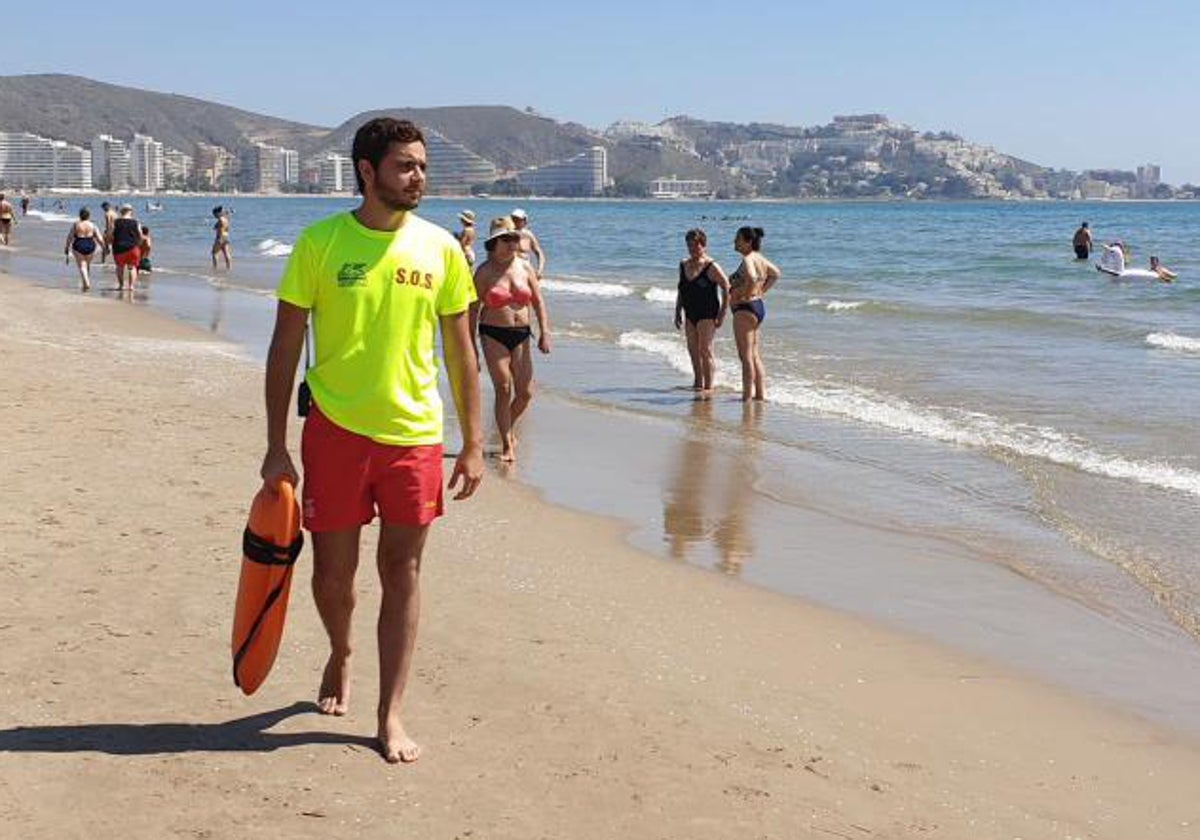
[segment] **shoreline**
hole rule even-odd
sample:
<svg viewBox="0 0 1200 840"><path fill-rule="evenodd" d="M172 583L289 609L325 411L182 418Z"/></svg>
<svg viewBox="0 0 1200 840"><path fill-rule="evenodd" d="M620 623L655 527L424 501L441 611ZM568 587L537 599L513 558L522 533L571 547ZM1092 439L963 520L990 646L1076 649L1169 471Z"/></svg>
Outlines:
<svg viewBox="0 0 1200 840"><path fill-rule="evenodd" d="M363 563L353 710L346 719L318 718L307 703L319 677L325 640L303 580L311 556L303 555L279 662L259 696L241 699L228 676L228 636L240 534L261 454L261 366L225 343L151 310L48 289L0 274L0 347L14 370L0 451L10 477L0 492L5 511L1 638L8 639L0 743L0 816L21 835L160 837L174 832L226 837L394 836L396 818L423 836L658 836L694 838L864 836L1182 838L1194 836L1200 809L1189 794L1200 765L1200 743L1122 712L1043 685L986 660L684 565L659 562L627 545L615 523L548 504L489 469L480 499L454 504L432 533L425 574L426 608L406 709L426 754L413 768L386 768L369 746L374 683L372 630L377 586Z"/></svg>

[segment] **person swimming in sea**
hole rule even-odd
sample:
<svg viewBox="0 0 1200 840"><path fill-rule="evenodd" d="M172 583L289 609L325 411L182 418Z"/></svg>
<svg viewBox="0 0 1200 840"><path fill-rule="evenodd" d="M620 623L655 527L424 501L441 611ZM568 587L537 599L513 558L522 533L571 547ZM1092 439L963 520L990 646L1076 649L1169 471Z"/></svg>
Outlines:
<svg viewBox="0 0 1200 840"><path fill-rule="evenodd" d="M1162 264L1158 256L1150 256L1150 263L1149 268L1164 282L1171 282L1178 277L1176 273L1172 271Z"/></svg>

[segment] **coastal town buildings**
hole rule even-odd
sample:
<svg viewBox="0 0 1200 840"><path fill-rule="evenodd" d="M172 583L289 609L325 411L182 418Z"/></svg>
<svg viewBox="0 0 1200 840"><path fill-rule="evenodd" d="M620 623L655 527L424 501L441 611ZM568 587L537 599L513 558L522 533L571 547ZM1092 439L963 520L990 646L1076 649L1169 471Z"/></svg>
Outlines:
<svg viewBox="0 0 1200 840"><path fill-rule="evenodd" d="M318 183L325 192L339 193L355 191L357 187L351 157L344 155L330 153L321 158L318 163L319 177Z"/></svg>
<svg viewBox="0 0 1200 840"><path fill-rule="evenodd" d="M175 149L169 149L163 153L164 187L168 189L182 189L187 186L192 177L194 169L194 161L193 157Z"/></svg>
<svg viewBox="0 0 1200 840"><path fill-rule="evenodd" d="M130 187L130 150L124 141L107 134L99 134L94 137L91 144L92 162L92 182L99 189L121 190Z"/></svg>
<svg viewBox="0 0 1200 840"><path fill-rule="evenodd" d="M429 170L428 190L431 194L458 195L469 194L474 186L489 185L497 179L497 169L494 163L472 152L462 145L449 140L436 131L426 130L426 135Z"/></svg>
<svg viewBox="0 0 1200 840"><path fill-rule="evenodd" d="M163 144L149 136L135 133L129 148L130 168L130 185L136 189L146 191L155 191L163 189L164 180Z"/></svg>
<svg viewBox="0 0 1200 840"><path fill-rule="evenodd" d="M710 198L713 192L709 181L704 179L679 179L674 175L654 179L650 185L650 197L658 199L691 199Z"/></svg>
<svg viewBox="0 0 1200 840"><path fill-rule="evenodd" d="M223 147L202 142L197 142L196 147L194 178L197 187L201 189L218 190L225 190L234 188L238 162L236 155Z"/></svg>

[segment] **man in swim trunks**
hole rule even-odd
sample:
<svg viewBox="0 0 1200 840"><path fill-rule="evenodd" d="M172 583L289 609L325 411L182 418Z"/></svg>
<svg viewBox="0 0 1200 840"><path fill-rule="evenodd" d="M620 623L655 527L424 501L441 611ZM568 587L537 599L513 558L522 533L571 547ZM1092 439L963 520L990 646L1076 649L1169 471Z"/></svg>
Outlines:
<svg viewBox="0 0 1200 840"><path fill-rule="evenodd" d="M1091 253L1093 246L1092 236L1089 227L1089 223L1084 221L1075 233L1073 237L1073 246L1077 260L1087 260Z"/></svg>
<svg viewBox="0 0 1200 840"><path fill-rule="evenodd" d="M15 221L13 205L6 199L4 194L0 192L0 244L7 246L10 244L11 231Z"/></svg>
<svg viewBox="0 0 1200 840"><path fill-rule="evenodd" d="M531 255L537 255L537 261L535 268L540 278L544 278L546 274L547 257L538 239L528 225L528 217L526 211L520 208L516 208L511 212L510 216L516 229L520 235L520 257L529 260L532 266Z"/></svg>
<svg viewBox="0 0 1200 840"><path fill-rule="evenodd" d="M104 216L103 244L101 256L101 263L104 263L112 248L112 242L113 230L117 215L108 201L100 203Z"/></svg>
<svg viewBox="0 0 1200 840"><path fill-rule="evenodd" d="M265 376L268 447L260 473L270 487L285 477L295 484L299 477L287 448L288 413L296 369L312 312L316 359L304 376L314 398L302 435L304 525L313 536L313 593L332 646L317 696L321 713L340 715L347 713L355 578L361 528L377 515L381 518L377 559L383 594L377 626L380 679L377 738L387 762L414 762L421 752L401 723L401 704L413 654L419 614L419 571L429 526L443 511L442 468L443 417L434 340L440 329L445 365L463 439L448 486L462 500L476 492L483 470L479 384L468 313L476 294L460 245L451 234L414 214L426 188L427 149L423 133L411 122L377 117L358 129L351 149L362 203L354 210L333 215L305 229L298 239L277 290L278 308Z"/></svg>

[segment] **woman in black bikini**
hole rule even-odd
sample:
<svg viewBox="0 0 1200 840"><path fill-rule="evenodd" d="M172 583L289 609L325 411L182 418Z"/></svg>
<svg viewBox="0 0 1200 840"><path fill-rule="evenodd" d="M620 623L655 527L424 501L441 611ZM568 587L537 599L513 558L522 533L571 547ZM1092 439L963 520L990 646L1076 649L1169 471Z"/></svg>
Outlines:
<svg viewBox="0 0 1200 840"><path fill-rule="evenodd" d="M103 237L90 218L90 211L85 207L79 211L79 219L72 226L68 234L64 250L64 254L69 256L73 253L81 281L81 290L85 292L90 290L90 265L98 247L103 247Z"/></svg>
<svg viewBox="0 0 1200 840"><path fill-rule="evenodd" d="M713 346L715 332L723 323L728 305L729 282L721 268L706 252L707 239L704 231L697 228L688 231L685 236L689 257L680 262L674 322L677 329L684 327L694 378L692 389L698 392L701 399L707 399L712 392L715 369Z"/></svg>
<svg viewBox="0 0 1200 840"><path fill-rule="evenodd" d="M492 220L488 238L483 242L488 258L477 270L474 277L478 299L471 307L472 332L478 327L484 357L494 386L495 398L494 411L502 446L501 461L515 462L515 426L530 404L533 393L533 368L531 350L530 308L535 313L538 325L538 349L545 354L551 350L548 313L540 291L537 273L526 260L518 259L521 236L507 216Z"/></svg>
<svg viewBox="0 0 1200 840"><path fill-rule="evenodd" d="M781 270L759 252L764 234L763 228L744 226L737 231L734 242L735 250L742 255L742 262L729 280L731 308L733 314L735 338L742 369L742 402L748 402L751 398L760 401L765 399L765 372L759 349L759 329L766 315L763 297L775 284L781 276Z"/></svg>

